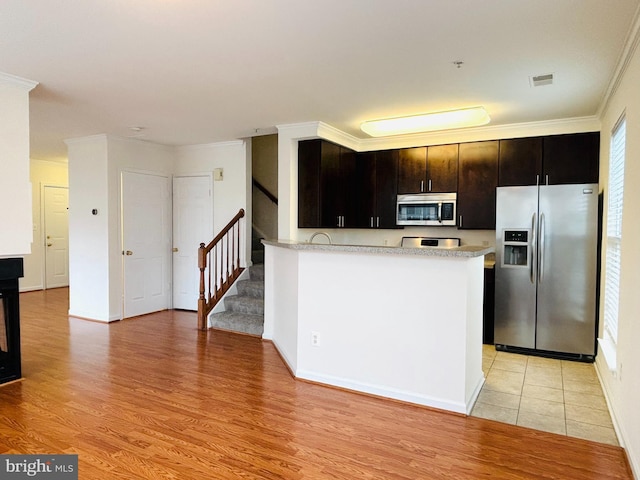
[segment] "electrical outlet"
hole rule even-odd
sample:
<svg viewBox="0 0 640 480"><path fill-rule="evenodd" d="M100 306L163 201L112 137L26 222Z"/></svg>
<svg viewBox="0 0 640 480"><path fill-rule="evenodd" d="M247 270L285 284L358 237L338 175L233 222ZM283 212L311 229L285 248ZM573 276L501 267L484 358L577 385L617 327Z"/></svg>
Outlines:
<svg viewBox="0 0 640 480"><path fill-rule="evenodd" d="M320 334L317 332L311 332L311 342L312 346L320 347Z"/></svg>

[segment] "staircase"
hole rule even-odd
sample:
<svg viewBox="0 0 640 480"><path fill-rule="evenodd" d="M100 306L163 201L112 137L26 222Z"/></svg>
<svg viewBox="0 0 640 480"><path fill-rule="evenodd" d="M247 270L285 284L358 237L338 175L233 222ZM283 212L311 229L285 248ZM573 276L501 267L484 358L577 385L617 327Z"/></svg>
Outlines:
<svg viewBox="0 0 640 480"><path fill-rule="evenodd" d="M247 334L257 336L262 336L264 319L264 264L249 266L249 280L238 280L236 283L238 294L225 297L224 301L225 311L211 315L211 328Z"/></svg>

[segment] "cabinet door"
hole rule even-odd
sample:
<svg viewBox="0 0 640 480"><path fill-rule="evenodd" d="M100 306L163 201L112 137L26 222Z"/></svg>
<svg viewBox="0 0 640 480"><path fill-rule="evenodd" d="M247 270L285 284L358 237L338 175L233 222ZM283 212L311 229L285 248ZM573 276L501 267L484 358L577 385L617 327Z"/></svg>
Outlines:
<svg viewBox="0 0 640 480"><path fill-rule="evenodd" d="M341 215L342 201L340 197L343 193L340 187L341 177L341 165L340 161L341 153L341 147L333 143L322 141L321 146L320 175L320 227L339 227L339 216Z"/></svg>
<svg viewBox="0 0 640 480"><path fill-rule="evenodd" d="M398 180L398 167L397 152L392 150L386 151L376 152L375 158L376 172L376 209L374 221L374 227L379 228L397 228L396 221L397 186Z"/></svg>
<svg viewBox="0 0 640 480"><path fill-rule="evenodd" d="M459 148L458 144L453 144L449 145L428 146L427 153L427 181L425 191L430 192L438 192L445 193L457 191L458 181L458 160Z"/></svg>
<svg viewBox="0 0 640 480"><path fill-rule="evenodd" d="M395 210L396 206L398 172L397 157L397 152L393 150L376 152L357 153L357 191L356 195L358 208L356 226L364 228L396 228Z"/></svg>
<svg viewBox="0 0 640 480"><path fill-rule="evenodd" d="M507 139L500 141L499 164L499 172L498 176L499 186L517 186L536 185L542 182L541 176L542 172L542 137L532 137L530 138Z"/></svg>
<svg viewBox="0 0 640 480"><path fill-rule="evenodd" d="M426 173L426 159L427 147L418 147L398 150L398 166L399 170L398 177L398 194L413 193L420 193L425 191Z"/></svg>
<svg viewBox="0 0 640 480"><path fill-rule="evenodd" d="M548 136L543 139L543 177L540 184L566 184L599 183L599 147L600 139L599 132Z"/></svg>
<svg viewBox="0 0 640 480"><path fill-rule="evenodd" d="M336 214L342 218L341 223L342 227L356 227L357 206L356 189L356 162L357 156L356 152L345 147L340 147L339 168L339 174L334 186L333 191L337 199L337 207Z"/></svg>
<svg viewBox="0 0 640 480"><path fill-rule="evenodd" d="M321 227L330 228L353 226L356 217L355 190L356 157L354 151L320 139L299 142L298 153L298 228L317 228Z"/></svg>
<svg viewBox="0 0 640 480"><path fill-rule="evenodd" d="M459 154L458 194L457 200L458 214L458 227L465 229L495 229L496 190L498 175L498 162L499 142L495 141L460 143Z"/></svg>
<svg viewBox="0 0 640 480"><path fill-rule="evenodd" d="M357 153L356 186L357 184L357 213L355 222L357 227L368 228L372 227L371 220L376 216L376 158L374 152Z"/></svg>
<svg viewBox="0 0 640 480"><path fill-rule="evenodd" d="M306 141L300 141L298 147L298 228L317 228L321 226L320 211L320 190L321 140L308 140Z"/></svg>

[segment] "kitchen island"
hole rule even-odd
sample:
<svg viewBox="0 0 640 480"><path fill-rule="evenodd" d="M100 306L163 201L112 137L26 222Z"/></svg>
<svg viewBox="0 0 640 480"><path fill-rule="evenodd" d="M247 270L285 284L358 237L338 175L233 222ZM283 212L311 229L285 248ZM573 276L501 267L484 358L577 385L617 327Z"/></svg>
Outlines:
<svg viewBox="0 0 640 480"><path fill-rule="evenodd" d="M482 370L483 256L493 251L491 247L466 246L449 249L313 244L290 241L263 241L265 248L265 318L263 339L271 339L295 377L325 384L465 414L469 413L484 382Z"/></svg>

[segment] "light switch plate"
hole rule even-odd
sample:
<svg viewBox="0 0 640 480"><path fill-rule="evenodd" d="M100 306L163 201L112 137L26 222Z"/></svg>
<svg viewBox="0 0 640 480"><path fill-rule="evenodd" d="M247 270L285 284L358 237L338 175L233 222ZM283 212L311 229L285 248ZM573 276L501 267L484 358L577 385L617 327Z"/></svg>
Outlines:
<svg viewBox="0 0 640 480"><path fill-rule="evenodd" d="M215 169L214 170L214 181L222 181L223 179L223 169L221 168L217 168Z"/></svg>

